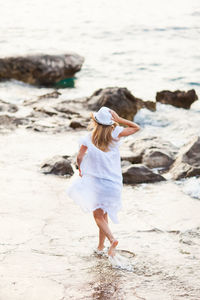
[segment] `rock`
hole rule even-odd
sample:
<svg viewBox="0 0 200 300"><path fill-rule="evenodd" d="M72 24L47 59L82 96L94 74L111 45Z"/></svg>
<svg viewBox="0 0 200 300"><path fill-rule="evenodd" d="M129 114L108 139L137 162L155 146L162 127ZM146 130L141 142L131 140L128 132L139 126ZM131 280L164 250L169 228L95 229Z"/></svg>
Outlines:
<svg viewBox="0 0 200 300"><path fill-rule="evenodd" d="M79 121L71 121L71 124L70 122L69 127L74 128L72 129L82 128L86 128L87 126L83 124Z"/></svg>
<svg viewBox="0 0 200 300"><path fill-rule="evenodd" d="M168 154L161 150L147 149L144 154L142 159L142 163L146 166L150 168L167 168L175 161Z"/></svg>
<svg viewBox="0 0 200 300"><path fill-rule="evenodd" d="M55 110L61 113L62 113L62 117L72 120L70 127L77 128L87 127L88 124L91 118L90 117L91 112L87 110L83 104L84 101L85 103L85 97L83 101L81 97L81 101L80 98L78 101L77 99L73 100L65 100L56 104L54 107Z"/></svg>
<svg viewBox="0 0 200 300"><path fill-rule="evenodd" d="M29 119L32 121L32 124L27 126L26 128L29 129L34 130L32 131L42 132L54 134L64 132L66 132L70 130L69 126L66 123L62 118L57 119L56 117L48 117L47 114L45 118L38 119L38 120L34 118L34 117L30 115ZM62 120L63 122L60 121ZM44 114L43 115L44 117Z"/></svg>
<svg viewBox="0 0 200 300"><path fill-rule="evenodd" d="M59 128L52 127L39 124L35 123L33 124L29 125L25 128L27 129L30 129L34 131L39 132L52 133L50 134L54 133L58 133L62 131L59 130Z"/></svg>
<svg viewBox="0 0 200 300"><path fill-rule="evenodd" d="M182 163L180 163L176 165L175 164L172 170L170 172L172 176L172 179L177 180L189 177L198 176L200 176L200 167L194 167L188 164Z"/></svg>
<svg viewBox="0 0 200 300"><path fill-rule="evenodd" d="M131 151L132 151L133 155L131 157L129 153L129 158L124 159L128 160L133 163L142 163L151 168L159 168L157 167L168 168L174 161L178 150L173 144L158 137L148 137L150 138L145 138L138 140L137 140L129 145Z"/></svg>
<svg viewBox="0 0 200 300"><path fill-rule="evenodd" d="M189 109L192 103L198 99L198 97L194 89L190 90L186 91L188 92L178 90L173 92L166 90L159 92L157 92L156 97L156 101L164 104L168 104L172 105L176 107L180 107L182 108Z"/></svg>
<svg viewBox="0 0 200 300"><path fill-rule="evenodd" d="M56 156L51 159L45 162L41 167L43 173L46 174L53 174L61 176L72 176L74 173L73 169L71 165L71 160L70 162L69 156Z"/></svg>
<svg viewBox="0 0 200 300"><path fill-rule="evenodd" d="M14 113L18 111L18 109L17 105L6 102L2 100L0 100L0 112L7 112Z"/></svg>
<svg viewBox="0 0 200 300"><path fill-rule="evenodd" d="M131 162L130 162L127 160L122 160L121 163L121 167L124 168L129 166L132 165Z"/></svg>
<svg viewBox="0 0 200 300"><path fill-rule="evenodd" d="M178 179L190 177L195 176L200 176L200 136L198 136L194 138L187 144L181 149L176 160L172 166L171 165L170 172L171 174L173 179L178 180Z"/></svg>
<svg viewBox="0 0 200 300"><path fill-rule="evenodd" d="M15 124L17 126L21 125L25 125L29 124L29 120L27 118L19 117L18 118L14 118L13 120L13 124Z"/></svg>
<svg viewBox="0 0 200 300"><path fill-rule="evenodd" d="M141 153L133 153L132 149L131 148L133 144L133 142L128 140L126 140L123 142L123 146L120 150L121 159L122 165L127 164L124 162L129 162L129 164L134 164L141 163L142 159Z"/></svg>
<svg viewBox="0 0 200 300"><path fill-rule="evenodd" d="M70 110L67 105L60 103L55 107L54 107L56 111L71 115L75 115L80 116L80 113Z"/></svg>
<svg viewBox="0 0 200 300"><path fill-rule="evenodd" d="M131 164L135 164L140 163L142 162L142 158L141 153L138 153L138 155L133 153L131 154L126 154L121 156L121 160L123 161L127 161L131 163Z"/></svg>
<svg viewBox="0 0 200 300"><path fill-rule="evenodd" d="M27 125L29 122L29 120L25 118L17 118L13 116L5 115L0 115L0 130L5 129L12 130L19 126L20 125Z"/></svg>
<svg viewBox="0 0 200 300"><path fill-rule="evenodd" d="M9 128L13 128L15 127L14 124L14 120L17 118L13 117L12 117L8 115L0 115L0 126L3 127Z"/></svg>
<svg viewBox="0 0 200 300"><path fill-rule="evenodd" d="M122 169L123 181L124 183L129 184L148 183L152 182L165 181L165 178L158 174L153 173L150 169L145 166L141 164L136 164L138 165L131 165L126 167Z"/></svg>
<svg viewBox="0 0 200 300"><path fill-rule="evenodd" d="M151 111L156 111L156 102L150 101L144 101L138 98L137 99L137 106L138 110L144 108L149 109Z"/></svg>
<svg viewBox="0 0 200 300"><path fill-rule="evenodd" d="M116 111L120 116L130 120L134 120L133 119L139 109L144 108L142 107L150 108L150 107L155 110L155 103L150 105L150 101L147 103L138 98L134 97L128 89L127 88L109 87L111 88L100 89L95 92L86 100L85 104L89 109L94 110L98 110L101 106L106 106Z"/></svg>
<svg viewBox="0 0 200 300"><path fill-rule="evenodd" d="M37 106L32 108L34 109L33 110L37 112L39 112L45 114L49 116L57 115L58 114L52 107L44 106L46 107L39 106L39 107Z"/></svg>
<svg viewBox="0 0 200 300"><path fill-rule="evenodd" d="M61 95L63 94L61 93L56 90L50 93L45 94L38 96L37 100L38 98L38 100L45 99L54 98L55 99L59 98L60 94Z"/></svg>
<svg viewBox="0 0 200 300"><path fill-rule="evenodd" d="M66 78L71 78L77 72L81 69L84 59L77 54L69 53L70 54L58 55L36 55L20 57L12 57L0 59L0 80L14 79L35 85L44 86L50 87L55 85L59 81Z"/></svg>
<svg viewBox="0 0 200 300"><path fill-rule="evenodd" d="M44 94L39 96L34 100L26 100L22 103L25 105L30 105L40 102L41 100L50 99L55 99L60 98L58 97L62 94L56 90L50 93Z"/></svg>

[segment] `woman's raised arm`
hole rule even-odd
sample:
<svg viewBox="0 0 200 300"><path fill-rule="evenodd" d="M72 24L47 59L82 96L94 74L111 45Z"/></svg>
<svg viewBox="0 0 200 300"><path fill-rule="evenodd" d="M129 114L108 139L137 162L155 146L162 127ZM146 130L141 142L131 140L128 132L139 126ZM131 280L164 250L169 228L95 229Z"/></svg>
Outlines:
<svg viewBox="0 0 200 300"><path fill-rule="evenodd" d="M135 133L139 130L140 130L140 126L139 126L135 123L131 121L120 117L115 111L111 110L110 111L112 115L112 119L116 122L127 126L119 135L118 137L128 136Z"/></svg>

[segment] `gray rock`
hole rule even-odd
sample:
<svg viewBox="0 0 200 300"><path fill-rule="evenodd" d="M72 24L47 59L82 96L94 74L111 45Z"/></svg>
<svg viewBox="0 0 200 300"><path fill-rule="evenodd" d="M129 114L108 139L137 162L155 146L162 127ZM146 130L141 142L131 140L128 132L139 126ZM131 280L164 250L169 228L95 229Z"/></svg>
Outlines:
<svg viewBox="0 0 200 300"><path fill-rule="evenodd" d="M49 106L36 106L32 108L34 109L33 110L37 112L39 112L46 115L51 116L59 114L54 110L55 109Z"/></svg>
<svg viewBox="0 0 200 300"><path fill-rule="evenodd" d="M133 153L132 156L127 157L123 157L123 159L129 160L130 162L135 163L142 163L151 168L159 168L157 167L167 168L173 163L177 154L178 150L173 144L158 137L150 137L148 138L144 138L137 140L129 145L131 152Z"/></svg>
<svg viewBox="0 0 200 300"><path fill-rule="evenodd" d="M190 142L183 147L180 151L177 158L172 166L171 165L170 172L172 176L176 181L178 179L190 177L195 176L200 176L200 137L198 136L193 138Z"/></svg>
<svg viewBox="0 0 200 300"><path fill-rule="evenodd" d="M194 89L190 90L186 91L188 92L178 90L173 92L166 90L159 92L157 92L156 97L156 101L165 104L169 104L178 107L189 109L193 102L197 100L198 98L198 97Z"/></svg>
<svg viewBox="0 0 200 300"><path fill-rule="evenodd" d="M0 131L3 132L9 130L9 131L12 130L16 129L17 127L21 125L25 125L29 124L29 120L26 118L18 118L13 116L5 115L0 115Z"/></svg>
<svg viewBox="0 0 200 300"><path fill-rule="evenodd" d="M80 113L78 112L73 111L70 109L69 108L69 103L68 105L66 104L59 103L58 105L54 107L56 111L61 112L68 115L73 115L80 116Z"/></svg>
<svg viewBox="0 0 200 300"><path fill-rule="evenodd" d="M135 164L137 165L132 165L125 167L122 169L123 181L124 183L129 184L148 183L161 181L165 181L165 178L158 174L156 174L150 170L150 169L145 166L141 164Z"/></svg>
<svg viewBox="0 0 200 300"><path fill-rule="evenodd" d="M98 110L101 106L106 106L114 110L122 117L130 120L134 120L133 119L139 109L145 107L152 110L156 110L156 103L149 101L145 102L138 98L134 97L131 93L127 88L109 87L110 88L100 89L95 92L86 100L85 104L89 109L94 110Z"/></svg>
<svg viewBox="0 0 200 300"><path fill-rule="evenodd" d="M141 153L138 153L138 155L134 153L130 154L121 156L121 160L123 161L127 161L131 163L132 164L137 164L142 162L142 157Z"/></svg>
<svg viewBox="0 0 200 300"><path fill-rule="evenodd" d="M67 125L61 124L57 122L55 121L57 120L53 120L53 122L49 122L47 119L47 122L44 122L44 120L40 121L41 120L37 121L32 120L32 123L25 128L31 130L38 132L43 132L53 134L64 132L66 132L70 130L69 126Z"/></svg>
<svg viewBox="0 0 200 300"><path fill-rule="evenodd" d="M168 141L164 140L160 137L154 136L149 136L151 137L143 138L139 139L129 145L130 149L134 152L134 155L137 151L137 153L141 153L142 157L145 152L146 149L161 149L168 152L169 151L171 155L176 155L178 150L173 144Z"/></svg>
<svg viewBox="0 0 200 300"><path fill-rule="evenodd" d="M131 162L130 162L127 160L122 160L121 163L121 167L124 168L129 166L132 165Z"/></svg>
<svg viewBox="0 0 200 300"><path fill-rule="evenodd" d="M12 57L0 59L0 81L3 80L14 79L35 85L51 87L52 86L59 81L68 78L73 77L76 72L80 71L84 60L83 58L77 54L73 53L61 55L36 55L20 57Z"/></svg>
<svg viewBox="0 0 200 300"><path fill-rule="evenodd" d="M151 168L168 168L174 161L168 154L161 150L147 149L144 154L142 159L142 163L148 167Z"/></svg>
<svg viewBox="0 0 200 300"><path fill-rule="evenodd" d="M139 154L132 151L131 147L133 144L133 142L128 140L126 140L123 142L123 146L120 150L121 159L122 163L127 161L128 162L132 164L134 164L141 163L142 159L142 157L140 153Z"/></svg>
<svg viewBox="0 0 200 300"><path fill-rule="evenodd" d="M26 100L22 103L27 106L30 105L43 101L41 102L45 102L42 100L51 99L55 99L60 98L58 97L62 94L56 90L50 93L44 94L37 97L36 99L32 100Z"/></svg>
<svg viewBox="0 0 200 300"><path fill-rule="evenodd" d="M60 94L61 95L63 94L61 93L56 90L53 91L53 92L41 95L37 97L38 100L47 99L53 99L51 98L55 99L59 98Z"/></svg>
<svg viewBox="0 0 200 300"><path fill-rule="evenodd" d="M69 156L56 156L51 159L45 162L41 167L43 173L46 174L53 174L66 177L68 176L72 176L74 173L73 169L71 165L71 161L69 158Z"/></svg>
<svg viewBox="0 0 200 300"><path fill-rule="evenodd" d="M18 109L17 105L6 102L2 100L0 100L0 112L7 112L14 113L18 111Z"/></svg>

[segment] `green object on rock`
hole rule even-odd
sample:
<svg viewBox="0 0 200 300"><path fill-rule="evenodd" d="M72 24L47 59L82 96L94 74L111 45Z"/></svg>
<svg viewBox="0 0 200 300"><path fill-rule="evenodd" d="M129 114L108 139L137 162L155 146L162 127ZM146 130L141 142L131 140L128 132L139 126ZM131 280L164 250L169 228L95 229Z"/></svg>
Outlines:
<svg viewBox="0 0 200 300"><path fill-rule="evenodd" d="M56 88L73 88L75 85L75 79L77 78L73 77L71 78L66 78L57 82L55 85Z"/></svg>

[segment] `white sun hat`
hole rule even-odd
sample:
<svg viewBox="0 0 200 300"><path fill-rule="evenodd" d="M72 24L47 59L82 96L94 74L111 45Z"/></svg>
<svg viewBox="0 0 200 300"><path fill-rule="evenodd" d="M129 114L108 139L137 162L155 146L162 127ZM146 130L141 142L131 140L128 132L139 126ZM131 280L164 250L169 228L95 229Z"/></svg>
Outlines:
<svg viewBox="0 0 200 300"><path fill-rule="evenodd" d="M110 109L107 107L104 106L100 108L98 112L94 113L94 117L97 122L98 123L102 125L111 125L115 123L112 119L112 114L111 116Z"/></svg>

